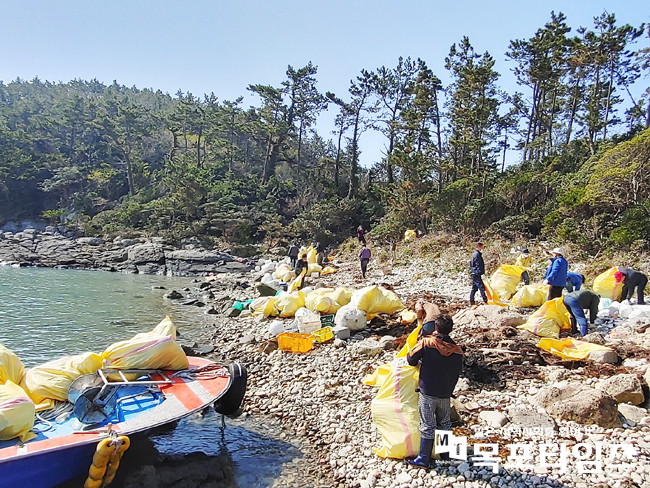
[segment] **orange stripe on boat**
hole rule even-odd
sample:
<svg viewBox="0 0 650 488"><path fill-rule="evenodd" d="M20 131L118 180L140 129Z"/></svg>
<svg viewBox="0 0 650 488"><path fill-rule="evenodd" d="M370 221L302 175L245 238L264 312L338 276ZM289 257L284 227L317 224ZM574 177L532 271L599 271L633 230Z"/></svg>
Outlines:
<svg viewBox="0 0 650 488"><path fill-rule="evenodd" d="M185 407L189 411L194 410L204 405L204 403L181 378L175 378L173 385L161 385L160 388L164 394L173 394Z"/></svg>
<svg viewBox="0 0 650 488"><path fill-rule="evenodd" d="M221 394L221 393L228 385L229 377L218 377L218 378L202 380L198 380L199 385L204 389L211 395L215 397Z"/></svg>
<svg viewBox="0 0 650 488"><path fill-rule="evenodd" d="M16 455L18 451L18 447L16 446L11 446L6 448L0 449L0 459L6 459L12 457Z"/></svg>
<svg viewBox="0 0 650 488"><path fill-rule="evenodd" d="M71 446L78 444L82 444L90 440L100 440L100 437L96 433L90 434L74 434L61 437L43 440L26 444L25 447L28 453L43 451L58 447Z"/></svg>

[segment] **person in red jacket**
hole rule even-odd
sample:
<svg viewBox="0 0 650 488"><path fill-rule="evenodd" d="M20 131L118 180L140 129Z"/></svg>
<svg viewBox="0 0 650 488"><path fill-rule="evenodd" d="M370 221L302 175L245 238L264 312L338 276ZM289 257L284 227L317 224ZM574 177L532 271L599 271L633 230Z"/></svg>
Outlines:
<svg viewBox="0 0 650 488"><path fill-rule="evenodd" d="M434 322L426 322L422 327L424 335L411 350L407 356L407 363L414 367L421 361L419 380L419 397L418 406L420 417L420 425L421 439L419 455L415 458L406 460L412 465L424 468L428 467L431 461L431 455L434 442L434 433L436 429L451 430L450 411L450 399L459 377L462 366L462 349L448 336L453 327L453 319L448 315L444 314L436 318Z"/></svg>

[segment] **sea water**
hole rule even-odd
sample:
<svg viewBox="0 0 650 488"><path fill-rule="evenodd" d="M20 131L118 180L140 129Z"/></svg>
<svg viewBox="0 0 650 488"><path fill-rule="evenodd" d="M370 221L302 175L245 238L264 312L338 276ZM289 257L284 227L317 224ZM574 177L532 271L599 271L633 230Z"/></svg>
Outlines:
<svg viewBox="0 0 650 488"><path fill-rule="evenodd" d="M101 353L106 346L116 341L125 340L137 333L151 331L167 314L171 317L182 337L214 322L212 318L202 313L201 309L162 298L171 288L184 293L183 289L192 285L192 279L186 278L58 269L0 266L0 343L16 353L27 368L58 357L90 351ZM221 416L212 411L205 415L194 415L180 421L175 429L150 437L162 456L176 456L199 452L214 456L226 454L233 466L235 478L232 486L272 486L280 472L281 465L300 455L299 451L291 445L277 439L272 429L248 419L228 420L223 431Z"/></svg>

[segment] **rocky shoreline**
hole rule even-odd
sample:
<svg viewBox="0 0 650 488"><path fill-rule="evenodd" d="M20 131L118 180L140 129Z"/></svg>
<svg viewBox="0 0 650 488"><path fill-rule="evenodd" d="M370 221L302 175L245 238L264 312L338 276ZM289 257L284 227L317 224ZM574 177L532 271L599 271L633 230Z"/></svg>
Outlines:
<svg viewBox="0 0 650 488"><path fill-rule="evenodd" d="M214 325L206 326L181 339L189 351L223 361L239 361L249 368L249 385L242 416L281 431L280 438L302 450L303 456L285 465L273 486L357 487L361 488L439 486L468 487L641 487L650 485L650 394L650 327L643 321L627 322L619 319L601 322L589 339L612 347L617 355L604 361L565 361L536 347L539 338L517 328L533 310L484 306L470 311L466 299L468 284L465 272L442 256L434 259L409 259L409 265L393 266L387 274L372 263L368 280L361 280L355 258L333 260L339 272L310 280L312 286L360 288L372 284L391 289L410 307L418 297L433 301L455 318L454 339L466 349L463 371L455 392L454 436L467 436L469 459L440 463L428 471L410 467L405 461L377 458L372 449L381 446L381 437L371 419L370 404L378 390L362 384L362 379L382 364L392 361L413 326L401 325L396 315L380 315L349 339L316 344L313 350L304 354L281 352L268 328L271 320L233 311L233 302L257 297L256 287L263 275L260 268L269 261L240 261L228 254L194 249L174 249L155 239L133 241L120 238L110 243L74 239L30 230L0 234L0 261L21 265L56 266L206 277L195 280L196 287L167 293L167 298L187 301L214 318ZM481 466L471 459L474 443L496 444L501 467L495 473L490 465ZM603 470L590 473L577 472L580 450L602 451ZM532 445L534 459L504 468L509 453L508 444ZM540 464L539 449L542 444L552 445L549 449L567 449L567 463L563 467L554 453L546 466ZM611 445L622 446L614 460L607 459ZM629 465L612 468L617 462Z"/></svg>
<svg viewBox="0 0 650 488"><path fill-rule="evenodd" d="M464 274L437 276L440 263L418 262L406 267L394 267L388 276L373 268L368 279L361 282L355 263L337 259L338 273L312 280L311 285L334 287L342 285L354 288L375 284L394 290L408 306L421 297L432 300L457 319L452 335L466 350L464 369L455 392L454 405L458 415L454 428L455 435L468 437L468 444L483 443L497 444L502 465L508 458L507 443L529 444L535 453L534 466L502 468L495 474L490 466L478 466L470 458L440 464L427 471L411 467L405 461L378 458L372 449L381 445L381 437L371 419L370 403L378 390L360 381L378 366L392 360L412 326L402 326L396 317L380 316L370 321L368 328L346 339L316 345L312 351L302 354L279 351L269 330L270 319L255 318L245 311L238 317L229 317L232 301L255 297L254 284L263 276L259 271L248 275L220 274L199 283L194 293L216 297L210 306L222 313L215 318L215 328L206 328L196 342L214 348L211 358L245 363L249 371L249 387L244 406L244 414L264 423L279 425L283 439L299 447L305 457L284 467L274 486L373 487L398 487L441 486L466 487L509 486L641 487L650 485L650 404L647 385L650 381L650 334L642 322L609 324L590 336L592 340L610 345L617 353L616 364L587 361L567 362L536 347L538 337L513 327L524 322L532 310L483 306L470 311L465 300L467 285ZM626 459L628 467L612 468L606 451L602 453L604 464L602 472L580 473L572 450L604 448L618 443L631 451L614 454ZM541 466L537 452L541 444L568 450L567 467Z"/></svg>
<svg viewBox="0 0 650 488"><path fill-rule="evenodd" d="M118 237L111 241L105 241L101 238L93 237L69 237L51 228L41 231L31 227L17 232L0 231L0 263L19 266L59 267L77 269L91 269L129 273L152 274L175 276L203 276L217 272L248 272L251 268L251 262L223 252L204 250L193 244L188 244L182 249L174 248L159 238L126 238Z"/></svg>

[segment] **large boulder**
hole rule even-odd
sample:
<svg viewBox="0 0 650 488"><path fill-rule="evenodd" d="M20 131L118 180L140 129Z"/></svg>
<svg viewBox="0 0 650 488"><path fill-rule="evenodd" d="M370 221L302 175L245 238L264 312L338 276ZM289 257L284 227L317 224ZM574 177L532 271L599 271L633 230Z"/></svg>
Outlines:
<svg viewBox="0 0 650 488"><path fill-rule="evenodd" d="M554 431L557 430L557 426L553 418L546 413L524 406L513 406L507 410L508 415L512 424L515 426L522 428L540 428L545 430L549 429Z"/></svg>
<svg viewBox="0 0 650 488"><path fill-rule="evenodd" d="M165 261L165 254L162 247L151 243L146 243L133 246L128 249L128 259L135 264L152 263L163 264Z"/></svg>
<svg viewBox="0 0 650 488"><path fill-rule="evenodd" d="M597 424L602 427L609 428L621 427L621 423L618 413L616 400L605 392L580 383L566 383L542 388L532 399L533 403L544 408L554 419L572 421L585 425Z"/></svg>
<svg viewBox="0 0 650 488"><path fill-rule="evenodd" d="M618 374L603 380L596 385L597 388L604 391L614 398L619 403L628 403L634 405L638 405L644 402L644 396L641 383L635 374Z"/></svg>

